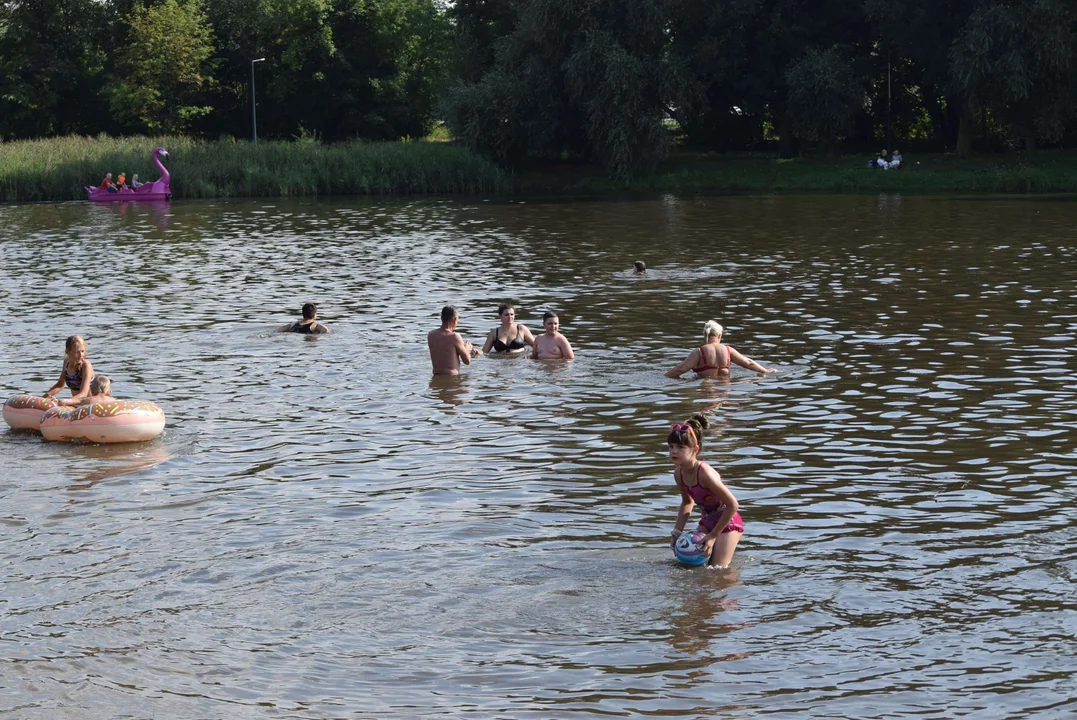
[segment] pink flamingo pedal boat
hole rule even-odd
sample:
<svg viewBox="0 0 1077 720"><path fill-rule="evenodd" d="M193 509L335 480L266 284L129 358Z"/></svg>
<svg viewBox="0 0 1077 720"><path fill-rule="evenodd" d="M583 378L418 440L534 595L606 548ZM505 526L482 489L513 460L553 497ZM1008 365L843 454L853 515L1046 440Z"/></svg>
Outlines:
<svg viewBox="0 0 1077 720"><path fill-rule="evenodd" d="M154 162L161 172L161 177L156 181L142 184L139 188L126 187L118 192L112 192L91 186L84 187L88 194L88 200L92 202L143 201L151 201L170 200L172 196L170 185L170 174L161 162L161 158L170 158L169 154L163 147L156 147L153 152L153 158Z"/></svg>

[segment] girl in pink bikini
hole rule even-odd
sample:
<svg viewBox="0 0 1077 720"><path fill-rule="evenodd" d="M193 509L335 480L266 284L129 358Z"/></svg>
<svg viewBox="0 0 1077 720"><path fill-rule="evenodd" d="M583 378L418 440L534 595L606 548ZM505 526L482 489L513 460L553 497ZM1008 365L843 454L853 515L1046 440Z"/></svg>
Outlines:
<svg viewBox="0 0 1077 720"><path fill-rule="evenodd" d="M733 348L721 343L723 327L714 320L708 320L704 327L705 344L693 350L685 360L667 372L666 377L678 378L685 373L691 371L695 372L697 378L728 377L730 364L734 363L759 373L769 373L774 371L744 356Z"/></svg>
<svg viewBox="0 0 1077 720"><path fill-rule="evenodd" d="M738 511L739 505L731 491L724 485L718 472L698 458L702 448L702 433L710 424L703 414L694 414L687 422L672 425L668 436L669 456L675 465L674 478L680 492L681 500L677 519L671 535L671 548L682 533L695 505L699 504L702 517L694 532L706 535L702 543L705 553L710 556L709 565L723 568L729 564L744 531L744 524Z"/></svg>

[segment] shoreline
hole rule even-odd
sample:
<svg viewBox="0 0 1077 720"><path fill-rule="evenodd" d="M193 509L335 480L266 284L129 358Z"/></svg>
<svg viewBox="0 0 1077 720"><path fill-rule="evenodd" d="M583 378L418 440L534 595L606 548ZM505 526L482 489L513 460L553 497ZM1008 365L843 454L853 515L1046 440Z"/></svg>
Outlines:
<svg viewBox="0 0 1077 720"><path fill-rule="evenodd" d="M208 141L179 137L92 138L74 137L0 143L0 203L85 200L84 185L97 184L105 172L139 174L144 183L159 177L150 155L154 146L166 147L173 157L166 165L172 175L173 200L209 198L294 198L378 196L440 196L526 198L625 197L672 193L683 195L903 193L913 195L1008 195L1063 196L1077 193L1077 151L1063 150L983 155L962 159L952 155L908 153L905 167L894 171L867 168L868 156L782 159L763 154L723 154L676 150L651 174L626 183L611 180L600 167L568 161L507 170L460 146L441 141L356 142L328 145L309 141L252 143L230 140Z"/></svg>

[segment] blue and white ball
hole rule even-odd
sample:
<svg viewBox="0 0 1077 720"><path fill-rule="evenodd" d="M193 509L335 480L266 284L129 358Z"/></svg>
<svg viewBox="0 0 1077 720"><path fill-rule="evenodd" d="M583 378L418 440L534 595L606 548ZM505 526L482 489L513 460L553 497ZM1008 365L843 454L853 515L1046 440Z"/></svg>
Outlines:
<svg viewBox="0 0 1077 720"><path fill-rule="evenodd" d="M692 566L701 566L708 562L709 556L704 549L705 534L699 533L692 533L684 532L676 540L674 546L674 554L681 563Z"/></svg>

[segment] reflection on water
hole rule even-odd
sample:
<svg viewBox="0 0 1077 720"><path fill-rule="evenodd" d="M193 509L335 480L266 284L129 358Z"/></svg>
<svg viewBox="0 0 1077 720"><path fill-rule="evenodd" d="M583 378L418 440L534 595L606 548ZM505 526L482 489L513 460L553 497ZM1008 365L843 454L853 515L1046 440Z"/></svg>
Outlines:
<svg viewBox="0 0 1077 720"><path fill-rule="evenodd" d="M664 199L631 202L259 201L97 206L81 203L0 207L0 289L12 310L0 350L0 388L8 394L47 387L60 368L66 335L83 334L95 369L112 377L117 396L154 400L169 414L165 434L142 446L53 445L32 434L0 433L3 616L0 715L119 716L135 703L147 717L550 717L611 715L841 717L1065 716L1075 711L1074 508L1077 316L1073 203L883 197ZM678 500L664 443L668 425L700 410L712 415L704 454L740 499L747 532L728 571L682 569L667 548ZM518 320L537 331L544 310L555 309L578 356L573 363L478 358L457 377L431 378L425 337L446 302L461 309L461 333L480 345L504 300L516 302ZM735 367L730 380L669 380L662 375L699 343L704 320L724 324L727 343L780 372L762 379ZM315 301L328 337L273 332ZM649 266L643 278L630 274L637 258ZM113 271L74 260L98 258Z"/></svg>

